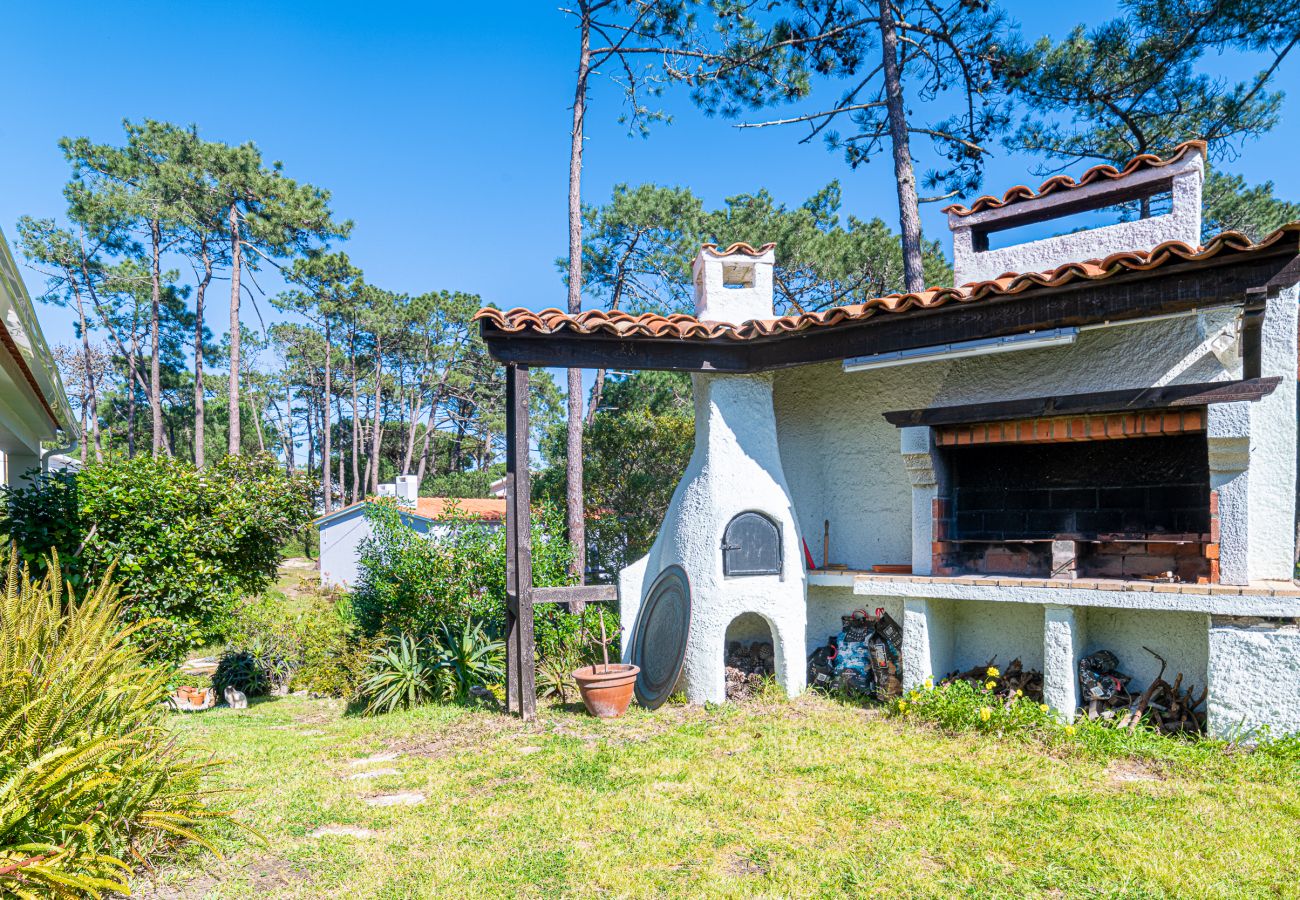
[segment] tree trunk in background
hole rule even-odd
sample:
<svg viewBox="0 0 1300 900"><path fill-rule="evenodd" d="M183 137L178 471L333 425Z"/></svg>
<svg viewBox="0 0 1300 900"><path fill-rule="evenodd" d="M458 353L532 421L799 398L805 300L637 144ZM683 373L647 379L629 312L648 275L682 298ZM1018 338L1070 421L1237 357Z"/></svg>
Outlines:
<svg viewBox="0 0 1300 900"><path fill-rule="evenodd" d="M344 459L344 455L340 447L338 466L337 479L340 493L343 499L343 504L347 503L346 483L345 478ZM337 400L335 410L335 419L341 423L342 419L341 408L341 400Z"/></svg>
<svg viewBox="0 0 1300 900"><path fill-rule="evenodd" d="M82 295L72 281L82 341L83 367L83 423L81 447L81 461L84 467L88 458L88 447L85 438L88 423L94 438L96 463L102 461L102 450L97 411L97 386L89 336Z"/></svg>
<svg viewBox="0 0 1300 900"><path fill-rule="evenodd" d="M232 256L230 312L230 348L228 398L228 455L239 455L241 443L240 398L240 282L242 263L242 248L237 204L232 204L229 211L229 222Z"/></svg>
<svg viewBox="0 0 1300 900"><path fill-rule="evenodd" d="M196 287L196 322L194 346L194 371L195 375L194 392L194 447L195 465L200 468L205 467L205 395L203 383L203 375L205 292L213 277L212 264L207 248L206 239L201 251L204 268L204 276Z"/></svg>
<svg viewBox="0 0 1300 900"><path fill-rule="evenodd" d="M136 434L136 390L138 342L134 321L132 327L132 334L127 363L128 367L127 384L127 407L128 433L127 437L128 451L128 458L133 458L135 454Z"/></svg>
<svg viewBox="0 0 1300 900"><path fill-rule="evenodd" d="M900 217L905 283L907 292L918 292L925 289L921 242L922 238L914 169L912 161L899 65L898 39L894 23L894 12L891 0L879 0L880 13L879 24L881 35L885 89Z"/></svg>
<svg viewBox="0 0 1300 900"><path fill-rule="evenodd" d="M329 513L332 507L331 456L332 451L331 442L330 400L332 391L331 370L331 352L332 348L331 329L328 315L324 322L324 380L322 400L322 488L324 497L323 504L324 512Z"/></svg>
<svg viewBox="0 0 1300 900"><path fill-rule="evenodd" d="M569 246L568 275L568 310L571 315L581 312L582 258L581 169L585 126L584 121L590 63L590 13L583 1L580 30L580 52L572 119L568 206ZM569 369L567 373L566 496L568 534L573 554L571 571L582 583L585 570L585 526L582 443L583 429L583 406L582 373L580 369Z"/></svg>
<svg viewBox="0 0 1300 900"><path fill-rule="evenodd" d="M160 369L160 318L161 284L160 257L161 232L159 222L154 220L150 222L151 256L151 300L150 323L150 349L151 353L149 402L151 415L151 452L155 458L163 452L164 443Z"/></svg>
<svg viewBox="0 0 1300 900"><path fill-rule="evenodd" d="M372 492L378 492L379 476L379 458L382 434L382 347L377 335L375 349L376 356L374 406L369 469L371 473L368 479L368 483Z"/></svg>
<svg viewBox="0 0 1300 900"><path fill-rule="evenodd" d="M356 503L360 501L363 491L363 486L360 481L359 458L359 402L357 376L355 341L355 329L350 335L350 347L349 351L351 383L352 416L351 427L351 452L352 486L351 502Z"/></svg>
<svg viewBox="0 0 1300 900"><path fill-rule="evenodd" d="M591 426L602 401L603 393L603 385L606 375L606 368L595 369L595 374L592 392L587 411L585 423L587 427Z"/></svg>

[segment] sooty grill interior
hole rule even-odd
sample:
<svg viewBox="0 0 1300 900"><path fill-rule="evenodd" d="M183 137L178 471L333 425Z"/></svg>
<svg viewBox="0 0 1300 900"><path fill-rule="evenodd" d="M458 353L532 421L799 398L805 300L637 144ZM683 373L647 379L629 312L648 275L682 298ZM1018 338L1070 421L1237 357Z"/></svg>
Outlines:
<svg viewBox="0 0 1300 900"><path fill-rule="evenodd" d="M947 482L937 524L944 553L935 563L948 573L1002 573L1041 577L1060 574L1067 564L1069 576L1148 578L1194 581L1212 577L1206 546L1210 539L1210 497L1207 444L1203 432L1124 439L985 444L945 448ZM1053 541L1075 541L1075 553L1062 564L1059 549L1054 559Z"/></svg>
<svg viewBox="0 0 1300 900"><path fill-rule="evenodd" d="M997 540L1070 536L1092 538L1106 534L1197 534L1209 531L1209 479L1206 441L1203 434L1186 434L1117 440L981 445L948 450L957 539Z"/></svg>

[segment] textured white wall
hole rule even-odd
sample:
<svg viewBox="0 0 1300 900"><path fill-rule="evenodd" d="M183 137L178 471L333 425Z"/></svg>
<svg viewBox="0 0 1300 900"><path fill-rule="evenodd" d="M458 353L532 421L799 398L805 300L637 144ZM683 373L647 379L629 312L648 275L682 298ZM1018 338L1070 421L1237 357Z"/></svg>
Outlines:
<svg viewBox="0 0 1300 900"><path fill-rule="evenodd" d="M1281 382L1273 393L1252 405L1251 416L1249 530L1250 552L1249 572L1252 579L1290 580L1294 574L1297 392L1297 306L1300 290L1293 287L1268 301L1263 331L1262 376L1281 376Z"/></svg>
<svg viewBox="0 0 1300 900"><path fill-rule="evenodd" d="M1219 310L1198 316L1082 332L1074 345L849 373L838 362L785 370L775 373L775 406L782 461L801 529L819 566L824 519L831 522L830 560L855 568L912 562L912 488L900 446L900 431L882 418L885 411L1168 384L1227 380L1241 375L1224 369L1207 345L1207 338L1234 320L1232 310ZM1294 387L1290 385L1289 404L1276 414L1280 436L1285 437L1287 411L1291 437L1294 441ZM1281 464L1273 477L1285 479ZM1272 501L1284 508L1285 497ZM928 546L928 536L916 546Z"/></svg>
<svg viewBox="0 0 1300 900"><path fill-rule="evenodd" d="M1209 670L1211 681L1211 694L1208 701L1209 730L1216 735L1243 738L1251 731L1267 724L1275 737L1300 731L1300 626L1291 621L1238 619L1216 616L1209 630Z"/></svg>
<svg viewBox="0 0 1300 900"><path fill-rule="evenodd" d="M326 587L349 588L355 586L359 578L359 558L361 542L372 535L371 525L365 516L363 507L358 506L318 526L320 535L319 566L322 585ZM403 516L403 520L416 532L434 538L445 537L450 531L449 526L430 522L422 518ZM494 530L498 525L485 525Z"/></svg>
<svg viewBox="0 0 1300 900"><path fill-rule="evenodd" d="M1122 609L1089 608L1078 613L1086 618L1085 656L1103 648L1114 652L1118 658L1120 670L1134 676L1133 686L1144 688L1158 675L1160 664L1144 647L1148 647L1165 658L1168 663L1164 678L1171 683L1180 671L1184 676L1183 688L1195 682L1198 693L1207 684L1209 616L1204 614Z"/></svg>

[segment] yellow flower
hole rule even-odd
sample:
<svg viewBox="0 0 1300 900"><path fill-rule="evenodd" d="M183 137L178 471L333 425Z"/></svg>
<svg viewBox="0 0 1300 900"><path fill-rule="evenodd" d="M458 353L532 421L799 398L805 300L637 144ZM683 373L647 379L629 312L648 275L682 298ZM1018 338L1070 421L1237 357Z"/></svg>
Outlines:
<svg viewBox="0 0 1300 900"><path fill-rule="evenodd" d="M907 705L904 701L900 700L898 703L898 708L900 713L905 713L907 709Z"/></svg>
<svg viewBox="0 0 1300 900"><path fill-rule="evenodd" d="M924 686L927 690L932 689L934 685L933 678L928 676L925 680Z"/></svg>
<svg viewBox="0 0 1300 900"><path fill-rule="evenodd" d="M982 707L980 710L980 717L981 721L986 722L990 720L992 713L991 707Z"/></svg>
<svg viewBox="0 0 1300 900"><path fill-rule="evenodd" d="M908 699L913 702L917 701L921 695L917 691L913 690L914 691L909 692Z"/></svg>
<svg viewBox="0 0 1300 900"><path fill-rule="evenodd" d="M1045 703L1040 705L1040 711L1046 713L1050 711L1050 707Z"/></svg>
<svg viewBox="0 0 1300 900"><path fill-rule="evenodd" d="M990 667L988 668L986 673L988 677L992 678L996 678L1000 676L1000 671L995 667Z"/></svg>
<svg viewBox="0 0 1300 900"><path fill-rule="evenodd" d="M993 690L996 686L996 682L992 681L988 681L985 685L986 690Z"/></svg>
<svg viewBox="0 0 1300 900"><path fill-rule="evenodd" d="M1017 689L1015 693L1016 698L1017 697L1022 697L1023 695L1023 690L1019 689Z"/></svg>
<svg viewBox="0 0 1300 900"><path fill-rule="evenodd" d="M1067 725L1064 730L1067 735L1073 735L1075 732L1075 727L1071 725Z"/></svg>

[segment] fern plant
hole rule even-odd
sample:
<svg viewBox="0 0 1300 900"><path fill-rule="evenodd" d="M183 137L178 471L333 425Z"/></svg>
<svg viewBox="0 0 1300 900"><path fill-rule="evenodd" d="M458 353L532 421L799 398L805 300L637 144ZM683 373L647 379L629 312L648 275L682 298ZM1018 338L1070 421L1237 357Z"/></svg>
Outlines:
<svg viewBox="0 0 1300 900"><path fill-rule="evenodd" d="M144 862L189 841L218 853L211 841L213 828L231 817L208 804L199 782L209 765L178 744L165 724L166 671L146 665L143 649L131 641L146 623L123 627L111 570L102 583L78 600L65 593L55 555L43 580L34 582L11 548L4 593L0 600L0 821L0 895L27 898L99 897L108 892L130 893L127 882L133 863Z"/></svg>

